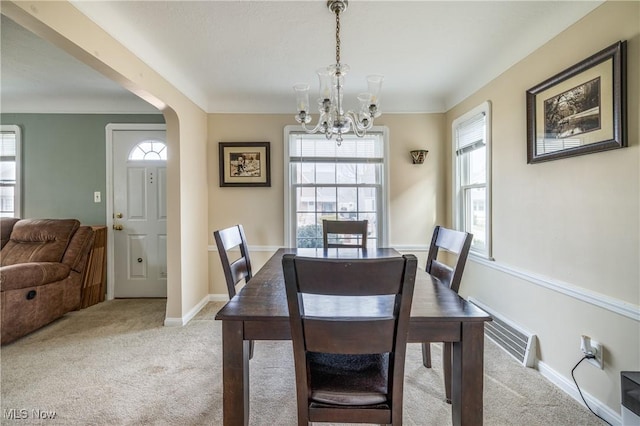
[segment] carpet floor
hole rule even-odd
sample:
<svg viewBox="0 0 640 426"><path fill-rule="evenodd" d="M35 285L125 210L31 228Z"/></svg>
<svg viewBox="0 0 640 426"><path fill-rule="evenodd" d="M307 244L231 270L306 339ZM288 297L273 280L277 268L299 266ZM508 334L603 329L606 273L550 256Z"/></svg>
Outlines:
<svg viewBox="0 0 640 426"><path fill-rule="evenodd" d="M222 425L222 390L221 323L213 319L223 303L210 303L185 327L164 327L165 300L159 299L107 301L70 314L0 350L1 424L82 425ZM603 424L584 407L550 383L535 370L524 367L490 341L485 340L484 423L488 425L596 425ZM257 341L250 365L250 425L296 425L295 380L290 342ZM420 344L408 344L404 396L404 425L451 425L451 406L445 403L441 361L441 345L432 344L433 369L422 367Z"/></svg>

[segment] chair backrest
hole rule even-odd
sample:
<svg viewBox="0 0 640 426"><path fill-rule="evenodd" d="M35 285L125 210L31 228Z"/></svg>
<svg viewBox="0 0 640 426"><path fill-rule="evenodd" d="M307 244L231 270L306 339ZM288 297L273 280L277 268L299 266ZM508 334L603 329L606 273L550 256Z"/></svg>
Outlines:
<svg viewBox="0 0 640 426"><path fill-rule="evenodd" d="M252 276L251 264L245 234L242 225L239 224L225 229L214 231L214 236L221 261L228 290L229 298L235 297L237 284L244 280L245 283L249 281ZM230 257L228 252L239 246L240 253L240 257L233 261L230 261Z"/></svg>
<svg viewBox="0 0 640 426"><path fill-rule="evenodd" d="M350 413L360 421L367 419L371 423L391 423L391 418L401 421L405 355L409 320L418 260L412 254L394 258L366 259L308 258L285 254L283 258L283 266L289 311L296 375L299 417L301 409L313 412L311 421L329 421L320 419L346 417L347 421L355 421L345 411ZM310 366L319 353L359 360L365 354L381 354L387 374L385 386L384 402L354 411L328 406L319 407L313 401L315 389L310 379L314 373ZM365 417L374 410L373 417Z"/></svg>
<svg viewBox="0 0 640 426"><path fill-rule="evenodd" d="M438 279L453 290L458 292L462 276L473 237L470 233L449 229L437 225L434 230L426 264L426 272ZM450 265L438 260L438 254L440 249L448 251L455 258Z"/></svg>
<svg viewBox="0 0 640 426"><path fill-rule="evenodd" d="M354 221L346 220L323 220L323 248L339 248L343 247L352 248L361 248L366 249L368 228L368 220L358 220ZM356 240L356 244L352 243L349 244L341 242L335 235L346 235L350 238Z"/></svg>

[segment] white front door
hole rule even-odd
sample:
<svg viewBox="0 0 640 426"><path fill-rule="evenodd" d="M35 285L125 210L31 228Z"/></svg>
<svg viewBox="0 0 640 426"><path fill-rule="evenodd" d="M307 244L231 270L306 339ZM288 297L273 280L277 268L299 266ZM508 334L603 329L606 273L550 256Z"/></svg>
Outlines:
<svg viewBox="0 0 640 426"><path fill-rule="evenodd" d="M112 210L114 297L119 298L150 297L167 297L166 222L166 130L122 130L112 129L112 137L113 191Z"/></svg>

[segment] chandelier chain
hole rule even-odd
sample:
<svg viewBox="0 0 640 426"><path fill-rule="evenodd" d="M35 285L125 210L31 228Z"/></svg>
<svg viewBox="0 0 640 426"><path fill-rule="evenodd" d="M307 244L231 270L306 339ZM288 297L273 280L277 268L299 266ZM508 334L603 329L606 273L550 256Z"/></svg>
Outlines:
<svg viewBox="0 0 640 426"><path fill-rule="evenodd" d="M338 8L337 7L335 11L336 15L336 64L340 65L340 9Z"/></svg>

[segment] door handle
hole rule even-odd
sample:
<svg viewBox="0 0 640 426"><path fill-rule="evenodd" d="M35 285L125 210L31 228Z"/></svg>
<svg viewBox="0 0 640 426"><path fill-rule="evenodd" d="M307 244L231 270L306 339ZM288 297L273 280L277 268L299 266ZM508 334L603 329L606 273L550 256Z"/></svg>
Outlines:
<svg viewBox="0 0 640 426"><path fill-rule="evenodd" d="M115 217L118 218L122 218L123 216L123 214L121 213L117 213Z"/></svg>
<svg viewBox="0 0 640 426"><path fill-rule="evenodd" d="M113 229L118 231L123 230L123 226L119 224L114 224L113 227Z"/></svg>

